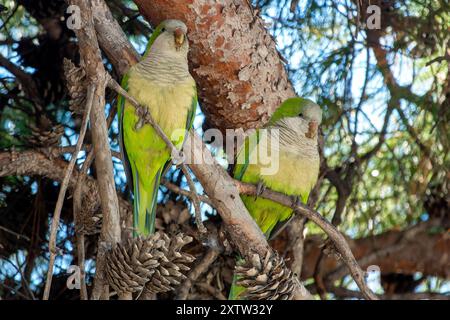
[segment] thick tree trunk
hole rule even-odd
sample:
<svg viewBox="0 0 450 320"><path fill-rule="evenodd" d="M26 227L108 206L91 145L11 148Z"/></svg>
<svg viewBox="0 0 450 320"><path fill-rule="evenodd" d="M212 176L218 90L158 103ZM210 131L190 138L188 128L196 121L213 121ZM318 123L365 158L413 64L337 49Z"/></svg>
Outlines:
<svg viewBox="0 0 450 320"><path fill-rule="evenodd" d="M199 88L199 98L209 126L223 130L229 128L233 129L240 128L244 129L259 127L267 121L270 115L281 102L295 94L282 61L276 49L275 41L265 28L263 21L253 9L249 1L237 0L212 1L208 0L187 1L169 0L134 0L144 17L155 26L162 21L169 18L182 20L188 26L190 47L190 68Z"/></svg>

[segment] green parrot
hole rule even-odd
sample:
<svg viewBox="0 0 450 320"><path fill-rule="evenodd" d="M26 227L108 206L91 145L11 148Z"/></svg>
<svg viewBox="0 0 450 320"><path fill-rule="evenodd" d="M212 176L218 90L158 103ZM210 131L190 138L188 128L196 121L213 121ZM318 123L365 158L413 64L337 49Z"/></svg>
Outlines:
<svg viewBox="0 0 450 320"><path fill-rule="evenodd" d="M318 178L320 163L318 147L318 127L322 119L322 112L320 107L310 100L297 97L288 99L281 104L279 108L274 112L264 130L258 130L246 139L238 152L236 164L234 171L234 178L241 181L258 185L259 192L262 186L291 196L296 199L306 203L310 192L316 183ZM241 197L250 214L268 239L273 235L293 216L293 209L269 200L252 196L242 195ZM265 164L257 154L267 153L272 159L278 155L278 170L271 172L264 171ZM230 299L238 299L244 288L234 284L237 279L235 278L229 294ZM279 144L275 143L276 136L279 140ZM275 155L270 153L275 151ZM251 141L255 141L252 145Z"/></svg>
<svg viewBox="0 0 450 320"><path fill-rule="evenodd" d="M187 55L189 48L187 37L187 26L179 20L164 20L154 31L148 43L144 56L139 63L131 67L122 80L121 86L142 105L147 106L151 115L164 132L172 141L177 148L181 149L185 136L184 131L191 129L197 104L197 94L195 82L189 72ZM118 101L119 131L119 139L127 181L133 193L133 219L134 235L146 235L154 233L157 196L161 176L170 159L171 154L165 143L150 124L143 124L135 113L135 109L123 96L119 96Z"/></svg>

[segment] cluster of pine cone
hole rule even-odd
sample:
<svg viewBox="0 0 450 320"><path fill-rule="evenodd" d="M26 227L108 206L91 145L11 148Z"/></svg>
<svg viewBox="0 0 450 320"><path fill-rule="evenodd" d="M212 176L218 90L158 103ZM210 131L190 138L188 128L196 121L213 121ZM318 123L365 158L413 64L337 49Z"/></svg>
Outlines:
<svg viewBox="0 0 450 320"><path fill-rule="evenodd" d="M191 263L194 259L192 255L182 252L181 248L192 241L192 238L181 233L169 238L164 232L158 232L148 237L138 237L129 239L126 243L117 245L107 256L107 277L110 285L118 294L129 293L158 293L172 291L173 287L180 284L186 277L184 273L190 269L187 265Z"/></svg>

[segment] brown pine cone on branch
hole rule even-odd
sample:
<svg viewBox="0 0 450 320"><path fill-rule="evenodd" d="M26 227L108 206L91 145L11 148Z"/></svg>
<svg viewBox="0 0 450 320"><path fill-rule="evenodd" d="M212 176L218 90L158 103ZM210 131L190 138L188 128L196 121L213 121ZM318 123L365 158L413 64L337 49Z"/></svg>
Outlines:
<svg viewBox="0 0 450 320"><path fill-rule="evenodd" d="M83 111L86 104L87 86L87 80L85 72L83 68L75 66L69 59L64 59L64 67L66 82L67 89L71 98L69 102L69 109L78 114L83 114Z"/></svg>
<svg viewBox="0 0 450 320"><path fill-rule="evenodd" d="M119 244L107 255L107 266L106 270L108 281L112 288L119 293L132 293L145 291L151 293L166 292L172 290L174 286L179 284L182 280L186 278L185 274L190 268L186 265L193 261L194 257L186 253L181 252L181 248L192 241L191 237L179 234L170 238L164 233L158 232L146 238L140 237L130 239L124 244Z"/></svg>
<svg viewBox="0 0 450 320"><path fill-rule="evenodd" d="M31 131L31 135L28 140L31 145L35 147L46 147L59 146L61 138L64 133L64 127L59 124L54 126L50 120L43 116L44 117L40 117L38 126L31 124L29 126Z"/></svg>
<svg viewBox="0 0 450 320"><path fill-rule="evenodd" d="M238 280L237 285L246 289L240 298L247 300L290 300L293 296L295 287L297 286L297 280L291 270L286 265L283 258L276 253L268 251L266 256L263 258L256 254L252 256L251 261L246 261L236 266L235 271Z"/></svg>
<svg viewBox="0 0 450 320"><path fill-rule="evenodd" d="M187 265L194 261L195 259L192 255L181 252L181 248L192 241L192 237L179 234L170 238L165 233L162 235L166 245L161 248L164 255L150 280L145 286L145 290L150 293L156 293L167 292L173 290L175 286L179 285L186 277L184 273L186 273L191 269Z"/></svg>

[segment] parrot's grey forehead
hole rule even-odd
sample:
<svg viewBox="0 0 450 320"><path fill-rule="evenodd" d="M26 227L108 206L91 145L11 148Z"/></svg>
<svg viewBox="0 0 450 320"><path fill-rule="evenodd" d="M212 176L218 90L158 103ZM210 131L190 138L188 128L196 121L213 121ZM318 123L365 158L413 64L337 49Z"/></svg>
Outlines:
<svg viewBox="0 0 450 320"><path fill-rule="evenodd" d="M314 120L318 122L320 124L322 120L322 111L319 105L318 105L314 103L309 103L311 104L306 105L303 110L303 117L308 120Z"/></svg>
<svg viewBox="0 0 450 320"><path fill-rule="evenodd" d="M316 112L321 111L321 110L320 106L315 103L311 101L310 101L304 106L304 110L314 111Z"/></svg>
<svg viewBox="0 0 450 320"><path fill-rule="evenodd" d="M185 32L183 33L187 33L187 27L182 21L174 19L169 19L162 22L162 26L168 31L173 31L178 28L182 29Z"/></svg>

